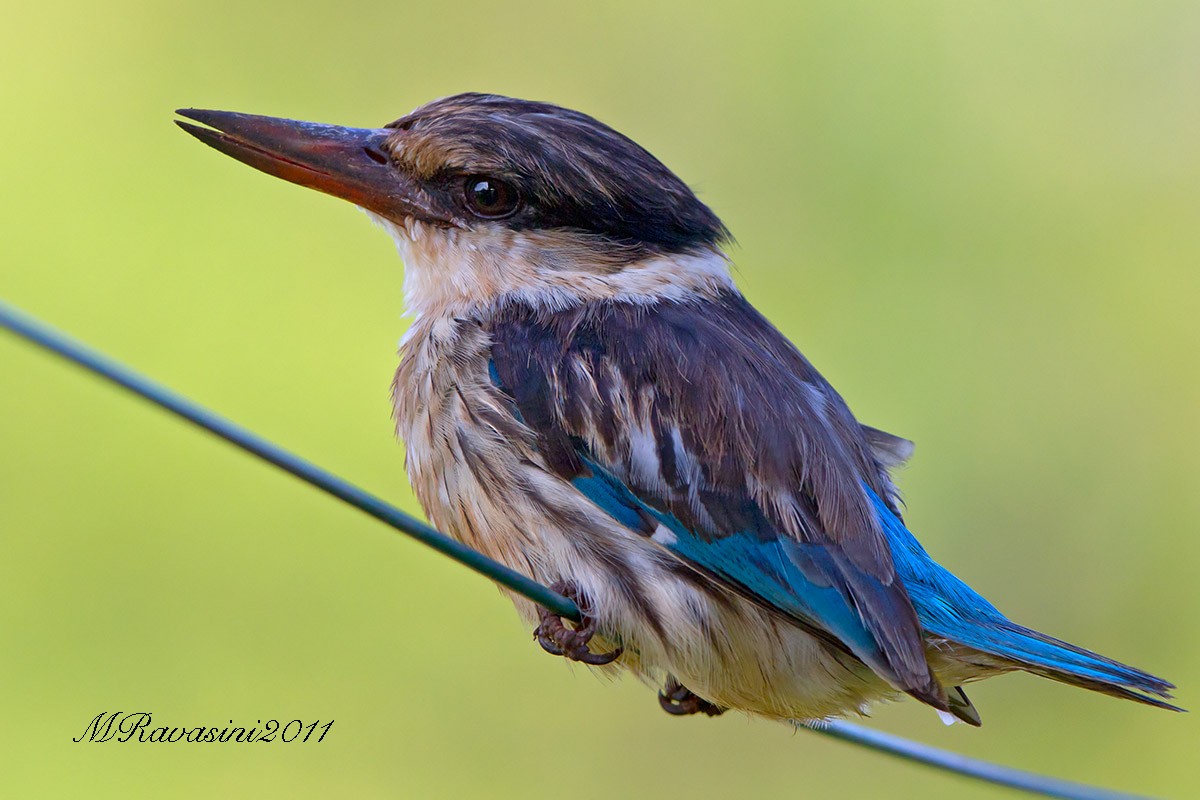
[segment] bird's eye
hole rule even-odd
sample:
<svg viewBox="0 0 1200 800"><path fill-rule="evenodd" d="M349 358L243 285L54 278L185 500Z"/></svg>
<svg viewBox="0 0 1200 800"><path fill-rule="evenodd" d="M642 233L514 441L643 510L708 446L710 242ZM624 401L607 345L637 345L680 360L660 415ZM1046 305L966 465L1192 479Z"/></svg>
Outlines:
<svg viewBox="0 0 1200 800"><path fill-rule="evenodd" d="M510 184L492 177L475 175L467 177L464 188L466 203L471 212L482 218L495 219L506 217L514 213L520 205L521 198L517 189Z"/></svg>

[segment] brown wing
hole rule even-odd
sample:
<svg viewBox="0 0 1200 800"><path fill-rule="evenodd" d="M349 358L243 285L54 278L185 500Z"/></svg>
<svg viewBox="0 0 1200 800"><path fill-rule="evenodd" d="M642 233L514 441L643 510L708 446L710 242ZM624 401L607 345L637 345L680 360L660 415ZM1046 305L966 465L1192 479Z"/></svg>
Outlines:
<svg viewBox="0 0 1200 800"><path fill-rule="evenodd" d="M946 696L928 669L918 617L894 567L869 491L888 502L891 486L878 451L897 451L895 437L861 427L840 397L798 351L739 295L729 292L717 300L655 304L605 303L554 313L513 304L490 321L495 375L528 425L536 430L549 468L587 492L615 517L633 519L641 512L648 536L657 524L669 524L678 535L671 552L717 580L767 606L829 631L895 686L944 709Z"/></svg>

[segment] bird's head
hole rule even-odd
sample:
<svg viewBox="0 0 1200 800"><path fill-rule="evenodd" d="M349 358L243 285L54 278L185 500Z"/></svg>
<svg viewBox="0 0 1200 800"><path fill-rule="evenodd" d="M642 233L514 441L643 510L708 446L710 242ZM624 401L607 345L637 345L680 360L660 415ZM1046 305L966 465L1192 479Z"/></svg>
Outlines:
<svg viewBox="0 0 1200 800"><path fill-rule="evenodd" d="M411 311L418 314L461 314L516 298L555 309L592 300L614 298L642 301L713 293L730 286L727 266L719 248L729 234L719 219L678 177L638 144L589 116L549 104L481 94L463 94L432 102L380 129L358 129L228 112L187 109L177 113L208 127L177 123L201 141L261 171L350 201L362 207L392 234L406 263L406 291Z"/></svg>

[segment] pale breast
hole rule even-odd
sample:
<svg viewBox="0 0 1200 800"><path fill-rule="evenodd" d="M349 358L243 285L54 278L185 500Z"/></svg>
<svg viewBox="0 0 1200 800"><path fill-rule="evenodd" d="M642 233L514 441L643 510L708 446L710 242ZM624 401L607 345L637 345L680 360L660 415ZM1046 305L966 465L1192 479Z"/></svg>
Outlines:
<svg viewBox="0 0 1200 800"><path fill-rule="evenodd" d="M492 382L489 369L491 341L485 330L471 320L419 321L405 338L393 390L397 434L406 444L408 477L428 517L438 527L473 548L545 584L568 578L581 588L599 618L599 650L620 644L627 653L616 663L655 683L671 673L715 702L773 716L820 716L853 706L886 688L803 632L739 598L708 585L645 539L615 523L567 482L545 469L535 434L516 418L507 398ZM510 594L525 618L535 619L535 608L527 600Z"/></svg>
<svg viewBox="0 0 1200 800"><path fill-rule="evenodd" d="M401 361L393 383L393 402L397 436L405 443L407 474L419 501L434 524L466 544L514 568L530 573L536 546L530 536L512 526L500 502L506 486L520 481L521 461L535 456L531 433L507 411L503 396L490 382L488 371L490 338L477 324L463 320L442 319L417 322L402 342Z"/></svg>

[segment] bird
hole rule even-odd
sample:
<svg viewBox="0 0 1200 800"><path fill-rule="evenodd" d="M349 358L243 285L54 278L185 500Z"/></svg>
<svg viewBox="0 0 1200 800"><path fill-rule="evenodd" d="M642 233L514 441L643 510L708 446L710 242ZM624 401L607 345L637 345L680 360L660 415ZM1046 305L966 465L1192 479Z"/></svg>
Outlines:
<svg viewBox="0 0 1200 800"><path fill-rule="evenodd" d="M429 520L459 541L569 597L582 615L575 623L509 592L542 648L607 676L628 672L657 689L660 706L670 714L715 716L730 710L792 723L867 714L874 704L912 696L951 722L981 724L964 684L1019 670L1172 711L1169 681L1011 621L927 553L906 526L892 471L911 458L912 442L858 421L843 398L786 337L744 297L731 277L731 233L713 211L671 170L637 143L587 114L548 103L468 92L435 100L380 128L353 128L216 110L181 109L176 124L205 144L267 174L338 197L359 206L393 238L404 263L404 298L410 317L392 387L396 434L406 447L406 474Z"/></svg>

